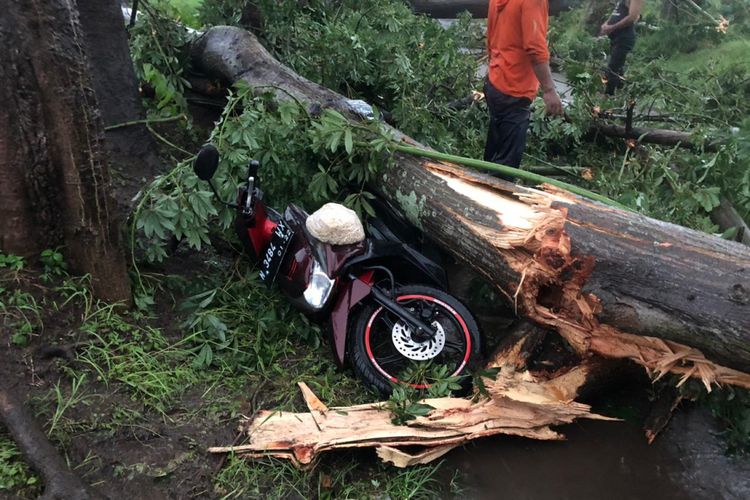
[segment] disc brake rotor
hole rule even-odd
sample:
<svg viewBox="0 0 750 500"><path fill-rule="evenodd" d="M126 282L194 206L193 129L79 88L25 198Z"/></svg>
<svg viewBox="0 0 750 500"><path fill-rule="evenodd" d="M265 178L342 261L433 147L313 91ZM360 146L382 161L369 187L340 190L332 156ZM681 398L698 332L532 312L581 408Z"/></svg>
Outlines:
<svg viewBox="0 0 750 500"><path fill-rule="evenodd" d="M433 338L420 342L413 339L411 333L411 328L401 322L397 322L392 329L392 341L398 352L409 359L421 361L432 359L441 352L445 344L445 333L441 324L433 320L432 325L435 329Z"/></svg>

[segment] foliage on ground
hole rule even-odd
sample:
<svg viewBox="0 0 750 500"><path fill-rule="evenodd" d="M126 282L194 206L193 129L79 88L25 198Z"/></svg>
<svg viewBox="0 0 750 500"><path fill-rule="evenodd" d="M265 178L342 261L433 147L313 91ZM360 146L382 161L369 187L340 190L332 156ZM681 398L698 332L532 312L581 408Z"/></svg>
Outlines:
<svg viewBox="0 0 750 500"><path fill-rule="evenodd" d="M11 492L23 497L33 497L39 494L38 487L38 478L30 469L23 460L21 453L14 442L5 433L0 433L0 495L4 492Z"/></svg>

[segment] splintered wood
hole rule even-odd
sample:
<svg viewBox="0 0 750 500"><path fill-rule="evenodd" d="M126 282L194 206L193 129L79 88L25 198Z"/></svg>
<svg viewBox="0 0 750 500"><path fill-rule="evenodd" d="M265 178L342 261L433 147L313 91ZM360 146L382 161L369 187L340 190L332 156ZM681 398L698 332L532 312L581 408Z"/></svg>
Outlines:
<svg viewBox="0 0 750 500"><path fill-rule="evenodd" d="M232 452L247 458L277 457L289 459L298 466L310 465L322 452L336 449L373 447L381 459L400 467L426 463L436 459L460 444L482 437L503 434L542 440L558 440L564 437L549 427L572 422L578 418L609 419L591 412L589 406L573 401L588 369L585 363L563 375L548 381L535 379L529 372L516 371L514 360L498 358L504 366L495 380L485 380L489 396L475 399L451 398L427 399L423 401L434 408L428 415L409 421L407 425L393 425L390 414L381 403L329 408L324 405L303 382L299 384L309 411L301 413L270 411L261 411L255 418L242 422L241 429L247 436L247 443L239 446L210 448L210 452L219 453ZM509 349L509 357L517 356L519 349Z"/></svg>
<svg viewBox="0 0 750 500"><path fill-rule="evenodd" d="M599 320L606 306L597 295L586 291L597 266L596 256L576 252L568 230L593 225L575 220L569 216L569 210L591 204L553 186L542 186L538 189L516 187L510 191L497 188L504 186L493 179L440 163L425 162L424 167L443 182L452 191L471 200L497 217L499 229L467 220L460 221L481 237L483 242L498 249L509 267L517 273L519 278L514 291L503 290L525 316L537 323L558 331L582 357L597 355L613 359L629 359L644 367L652 378L659 379L669 372L681 376L679 386L691 378L699 379L709 393L715 383L750 388L750 374L724 366L708 359L701 350L681 343L642 334L635 335ZM648 257L656 261L678 262L685 249L677 249L683 242L674 245L675 257L659 255L671 251L673 243L638 240L624 232L613 232L612 239L602 243L613 244L625 235L640 247L651 245L660 252ZM745 296L745 285L735 284L721 300L732 308L729 316L737 315L734 309L744 309L750 300ZM647 309L640 305L628 307L630 316L647 318L659 303L649 298ZM750 311L735 324L746 336L750 323ZM709 252L697 246L689 252L707 257ZM644 264L645 272L654 273L648 265ZM608 228L597 228L598 233ZM738 253L736 262L742 262ZM659 333L658 324L653 333ZM664 330L673 329L665 325Z"/></svg>

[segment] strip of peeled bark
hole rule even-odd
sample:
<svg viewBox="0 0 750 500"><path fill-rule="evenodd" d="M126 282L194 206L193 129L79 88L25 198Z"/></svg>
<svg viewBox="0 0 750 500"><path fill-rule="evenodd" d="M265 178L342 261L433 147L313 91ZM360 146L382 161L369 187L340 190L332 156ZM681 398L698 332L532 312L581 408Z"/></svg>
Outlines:
<svg viewBox="0 0 750 500"><path fill-rule="evenodd" d="M385 170L375 188L431 239L483 275L515 303L519 314L558 331L580 354L632 359L657 376L669 371L702 379L708 388L712 382L750 386L750 327L750 248L692 230L601 205L548 186L537 189L522 187L490 176L396 152L394 166ZM231 27L214 27L194 47L194 62L205 71L232 81L241 79L252 86L274 86L280 99L288 98L287 93L305 104L334 108L351 119L360 119L347 99L298 75L275 60L250 33ZM413 145L417 143L392 128L393 135Z"/></svg>

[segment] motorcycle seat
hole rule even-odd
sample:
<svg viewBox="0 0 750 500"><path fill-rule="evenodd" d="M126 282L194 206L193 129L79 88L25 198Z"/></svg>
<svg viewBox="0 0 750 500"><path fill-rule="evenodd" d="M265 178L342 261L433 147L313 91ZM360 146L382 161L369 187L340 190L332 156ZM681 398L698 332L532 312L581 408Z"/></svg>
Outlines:
<svg viewBox="0 0 750 500"><path fill-rule="evenodd" d="M362 242L365 238L365 234L363 225L356 212L342 205L334 203L327 203L308 217L305 224L310 234L321 242L333 245L347 245Z"/></svg>

